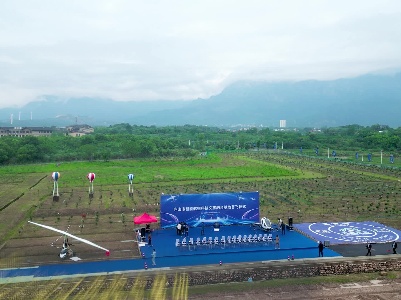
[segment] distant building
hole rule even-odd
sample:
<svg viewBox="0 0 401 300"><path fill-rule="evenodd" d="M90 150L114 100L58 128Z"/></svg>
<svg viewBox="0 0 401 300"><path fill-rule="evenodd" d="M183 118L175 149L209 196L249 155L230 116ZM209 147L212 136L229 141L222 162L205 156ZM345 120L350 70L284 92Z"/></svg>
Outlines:
<svg viewBox="0 0 401 300"><path fill-rule="evenodd" d="M88 125L84 124L80 125L75 125L67 126L66 129L67 130L66 135L77 137L83 136L94 132L94 128Z"/></svg>
<svg viewBox="0 0 401 300"><path fill-rule="evenodd" d="M286 120L280 120L280 126L278 127L282 128L286 128Z"/></svg>
<svg viewBox="0 0 401 300"><path fill-rule="evenodd" d="M0 137L9 136L21 137L28 136L49 136L55 131L55 127L0 127Z"/></svg>

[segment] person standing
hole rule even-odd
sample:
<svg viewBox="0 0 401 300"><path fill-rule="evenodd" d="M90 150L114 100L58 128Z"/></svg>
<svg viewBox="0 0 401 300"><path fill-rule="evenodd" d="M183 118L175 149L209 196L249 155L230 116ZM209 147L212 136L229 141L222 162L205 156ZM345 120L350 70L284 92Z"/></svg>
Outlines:
<svg viewBox="0 0 401 300"><path fill-rule="evenodd" d="M397 254L396 250L397 248L397 242L395 241L393 241L392 246L393 254Z"/></svg>
<svg viewBox="0 0 401 300"><path fill-rule="evenodd" d="M177 235L181 235L182 225L181 223L178 223L176 227L177 231Z"/></svg>
<svg viewBox="0 0 401 300"><path fill-rule="evenodd" d="M276 235L275 242L275 249L280 249L280 239L278 235Z"/></svg>
<svg viewBox="0 0 401 300"><path fill-rule="evenodd" d="M318 247L319 253L319 257L323 257L323 253L324 245L320 240Z"/></svg>
<svg viewBox="0 0 401 300"><path fill-rule="evenodd" d="M150 233L148 236L148 245L151 246L152 246L152 238Z"/></svg>
<svg viewBox="0 0 401 300"><path fill-rule="evenodd" d="M366 249L367 249L367 253L366 256L371 256L372 244L369 242L367 242Z"/></svg>
<svg viewBox="0 0 401 300"><path fill-rule="evenodd" d="M285 233L286 227L285 229L286 226L284 222L282 222L281 225L281 229L282 235L285 235Z"/></svg>
<svg viewBox="0 0 401 300"><path fill-rule="evenodd" d="M156 251L154 248L153 251L151 255L152 259L152 265L155 266L156 264L155 260L156 258Z"/></svg>

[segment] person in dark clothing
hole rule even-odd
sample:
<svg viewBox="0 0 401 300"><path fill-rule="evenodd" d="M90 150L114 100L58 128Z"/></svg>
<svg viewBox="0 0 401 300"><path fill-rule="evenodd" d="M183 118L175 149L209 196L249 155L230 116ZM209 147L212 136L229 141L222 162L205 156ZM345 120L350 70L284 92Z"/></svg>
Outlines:
<svg viewBox="0 0 401 300"><path fill-rule="evenodd" d="M372 248L372 244L369 242L367 242L366 248L367 250L367 252L366 256L371 256L372 255L371 252Z"/></svg>
<svg viewBox="0 0 401 300"><path fill-rule="evenodd" d="M319 253L319 257L323 257L323 252L324 246L322 242L320 240L318 247Z"/></svg>
<svg viewBox="0 0 401 300"><path fill-rule="evenodd" d="M176 227L177 231L177 235L181 235L182 228L182 224L180 223L178 223Z"/></svg>
<svg viewBox="0 0 401 300"><path fill-rule="evenodd" d="M148 245L151 246L152 246L152 238L150 233L148 236Z"/></svg>
<svg viewBox="0 0 401 300"><path fill-rule="evenodd" d="M396 250L397 248L397 242L395 241L393 241L392 246L393 254L397 254Z"/></svg>
<svg viewBox="0 0 401 300"><path fill-rule="evenodd" d="M285 235L285 233L286 227L285 229L286 226L284 222L282 222L281 225L281 229L282 235Z"/></svg>

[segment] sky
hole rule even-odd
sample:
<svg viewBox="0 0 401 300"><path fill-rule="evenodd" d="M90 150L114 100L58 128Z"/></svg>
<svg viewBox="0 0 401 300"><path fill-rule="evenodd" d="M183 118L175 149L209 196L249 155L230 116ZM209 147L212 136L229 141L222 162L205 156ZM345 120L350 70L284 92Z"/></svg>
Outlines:
<svg viewBox="0 0 401 300"><path fill-rule="evenodd" d="M327 80L390 70L401 70L401 0L329 0L234 0L170 0L166 1L146 0L142 1L132 0L0 0L0 107L21 106L29 102L42 99L44 95L54 95L62 98L75 97L95 97L112 99L120 101L159 100L189 100L209 97L219 93L228 85L239 80L258 80L271 81L316 79Z"/></svg>

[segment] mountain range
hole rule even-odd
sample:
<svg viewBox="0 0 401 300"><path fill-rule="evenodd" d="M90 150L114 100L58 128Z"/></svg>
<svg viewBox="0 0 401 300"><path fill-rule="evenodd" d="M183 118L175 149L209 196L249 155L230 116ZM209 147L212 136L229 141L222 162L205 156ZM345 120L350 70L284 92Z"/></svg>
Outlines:
<svg viewBox="0 0 401 300"><path fill-rule="evenodd" d="M64 126L78 123L98 126L125 123L133 125L157 126L176 125L202 125L223 127L248 126L279 127L279 120L286 120L287 127L333 127L354 124L365 126L376 124L387 125L394 128L401 126L401 73L387 75L365 75L357 77L323 81L316 80L275 82L249 81L236 82L227 87L219 94L206 99L166 101L148 101L120 102L107 99L91 98L87 97L66 99L55 96L44 96L19 108L12 107L0 109L0 126ZM13 125L10 118L13 113Z"/></svg>

